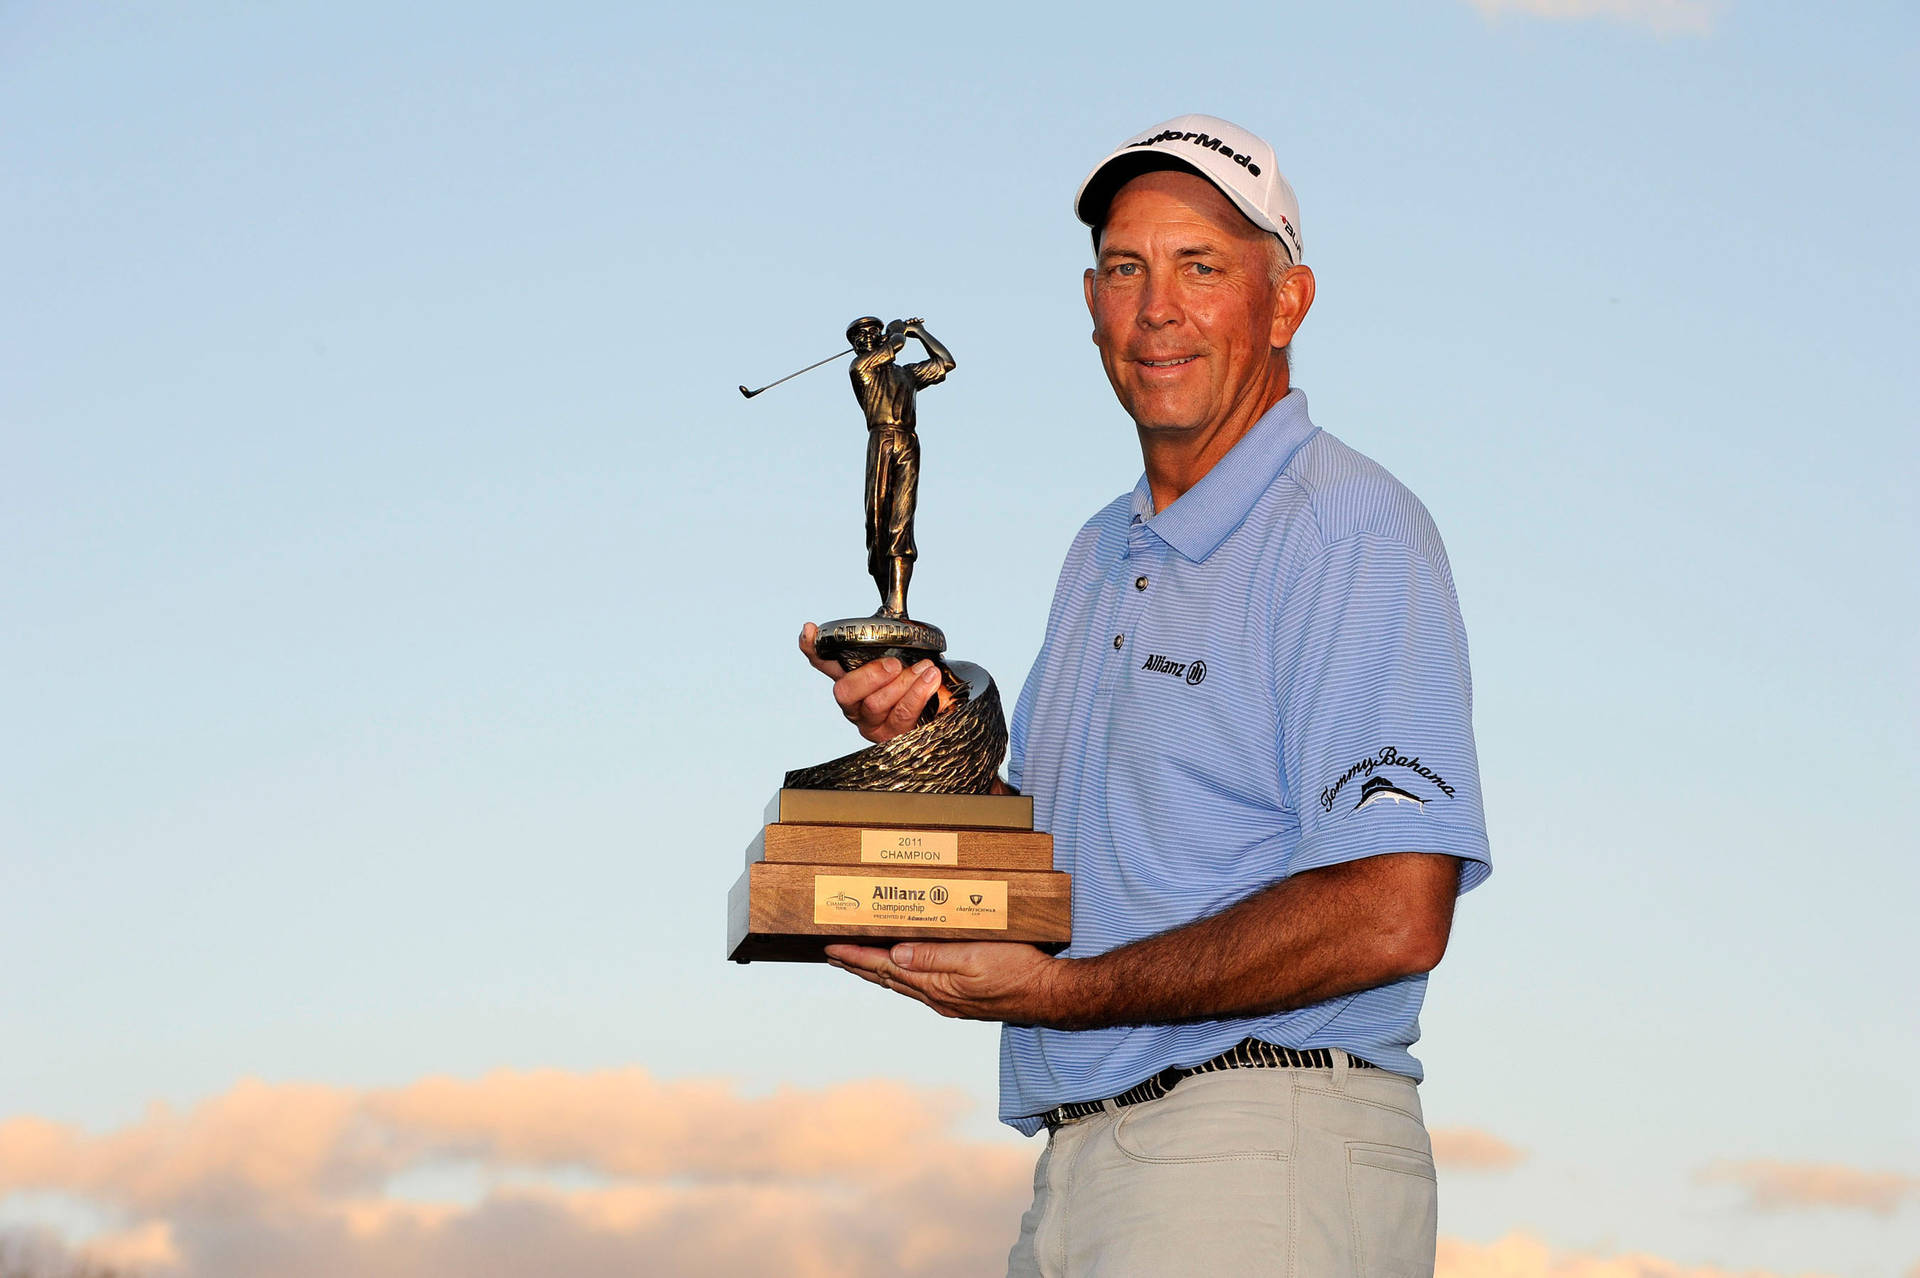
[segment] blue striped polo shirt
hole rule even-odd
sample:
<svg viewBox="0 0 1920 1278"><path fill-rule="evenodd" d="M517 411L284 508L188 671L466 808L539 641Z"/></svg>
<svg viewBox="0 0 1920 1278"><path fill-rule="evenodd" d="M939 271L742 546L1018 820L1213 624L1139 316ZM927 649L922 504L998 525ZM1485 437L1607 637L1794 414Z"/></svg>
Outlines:
<svg viewBox="0 0 1920 1278"><path fill-rule="evenodd" d="M1472 725L1467 643L1444 547L1427 509L1386 470L1311 424L1304 395L1293 389L1186 494L1156 514L1146 479L1093 517L1074 539L1057 585L1044 643L1012 716L1009 780L1035 799L1037 826L1054 834L1056 867L1073 874L1073 956L1091 956L1209 915L1293 874L1381 853L1417 851L1461 857L1463 892L1490 873ZM1009 1025L1003 1029L1001 1119L1031 1135L1052 1106L1115 1095L1167 1067L1197 1065L1250 1035L1293 1048L1337 1046L1392 1071L1422 1077L1413 1055L1425 975L1264 1017L1065 1031Z"/></svg>

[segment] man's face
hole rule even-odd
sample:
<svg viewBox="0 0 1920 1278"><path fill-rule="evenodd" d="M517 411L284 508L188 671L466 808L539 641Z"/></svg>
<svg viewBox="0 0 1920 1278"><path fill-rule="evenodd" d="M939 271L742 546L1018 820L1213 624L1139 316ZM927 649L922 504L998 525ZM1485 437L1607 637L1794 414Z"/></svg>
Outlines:
<svg viewBox="0 0 1920 1278"><path fill-rule="evenodd" d="M878 325L861 325L853 328L849 334L851 342L856 351L864 354L875 350L883 331Z"/></svg>
<svg viewBox="0 0 1920 1278"><path fill-rule="evenodd" d="M1143 431L1203 431L1232 423L1243 429L1285 389L1284 359L1279 353L1306 310L1272 283L1269 236L1248 222L1214 186L1192 173L1161 170L1131 180L1115 195L1101 236L1098 264L1086 274L1086 298L1094 323L1094 340L1117 398Z"/></svg>

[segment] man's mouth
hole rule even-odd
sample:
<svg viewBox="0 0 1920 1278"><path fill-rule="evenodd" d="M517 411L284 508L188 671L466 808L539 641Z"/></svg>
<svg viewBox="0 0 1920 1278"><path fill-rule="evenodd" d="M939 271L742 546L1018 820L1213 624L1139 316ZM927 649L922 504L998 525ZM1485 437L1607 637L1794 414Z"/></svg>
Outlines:
<svg viewBox="0 0 1920 1278"><path fill-rule="evenodd" d="M1153 368L1168 368L1183 365L1197 359L1197 354L1182 357L1158 360L1144 359L1136 361L1146 367Z"/></svg>

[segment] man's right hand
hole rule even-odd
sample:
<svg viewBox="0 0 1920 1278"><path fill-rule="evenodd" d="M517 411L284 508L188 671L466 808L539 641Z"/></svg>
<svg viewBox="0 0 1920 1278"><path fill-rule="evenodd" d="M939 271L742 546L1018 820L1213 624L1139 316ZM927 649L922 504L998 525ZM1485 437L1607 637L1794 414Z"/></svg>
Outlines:
<svg viewBox="0 0 1920 1278"><path fill-rule="evenodd" d="M940 670L929 660L904 668L899 660L888 657L867 663L848 673L836 661L820 657L815 649L818 627L810 622L803 625L798 641L800 650L813 667L834 680L833 696L844 717L871 743L884 743L916 726L924 706L940 687Z"/></svg>

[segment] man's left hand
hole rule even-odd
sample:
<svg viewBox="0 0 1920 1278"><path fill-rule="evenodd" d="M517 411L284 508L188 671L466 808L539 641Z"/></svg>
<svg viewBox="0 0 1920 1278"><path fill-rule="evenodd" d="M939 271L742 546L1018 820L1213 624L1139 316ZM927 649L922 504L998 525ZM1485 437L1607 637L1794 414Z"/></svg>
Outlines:
<svg viewBox="0 0 1920 1278"><path fill-rule="evenodd" d="M1070 963L1049 957L1033 946L1004 942L913 942L882 949L849 945L827 946L829 963L929 1006L943 1016L1031 1025L1059 1024L1073 1019L1067 973Z"/></svg>

